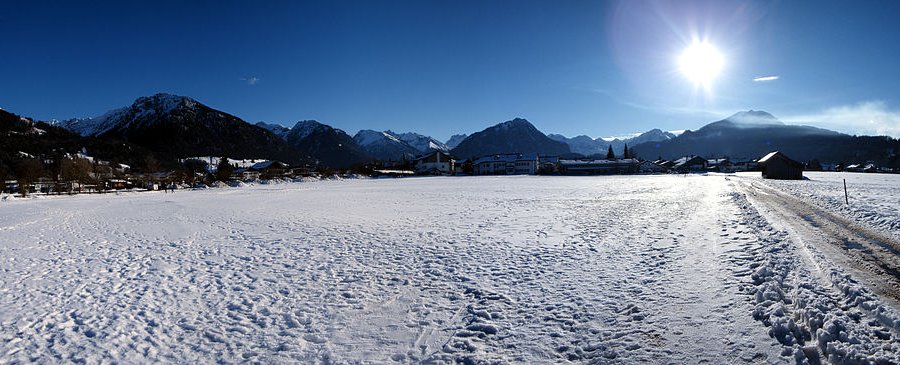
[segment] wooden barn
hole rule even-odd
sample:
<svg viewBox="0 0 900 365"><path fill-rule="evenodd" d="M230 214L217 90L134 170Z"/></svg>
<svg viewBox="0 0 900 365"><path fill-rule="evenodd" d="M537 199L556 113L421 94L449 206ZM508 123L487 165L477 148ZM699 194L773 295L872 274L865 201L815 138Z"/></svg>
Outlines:
<svg viewBox="0 0 900 365"><path fill-rule="evenodd" d="M802 163L791 159L781 152L775 151L766 155L757 162L762 171L762 177L768 179L799 180L803 179L802 173L803 167Z"/></svg>

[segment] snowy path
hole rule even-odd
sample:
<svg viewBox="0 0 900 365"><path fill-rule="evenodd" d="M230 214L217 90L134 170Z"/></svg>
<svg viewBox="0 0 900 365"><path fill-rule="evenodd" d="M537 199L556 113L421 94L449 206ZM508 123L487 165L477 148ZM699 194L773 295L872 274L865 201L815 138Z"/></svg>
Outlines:
<svg viewBox="0 0 900 365"><path fill-rule="evenodd" d="M794 347L796 357L818 360L822 357L832 363L900 363L900 318L898 308L900 253L897 242L888 234L876 231L760 183L751 181L740 181L740 190L745 191L748 201L759 208L758 212L768 228L774 230L780 247L754 276L763 297L754 315L772 328L773 334L782 344Z"/></svg>
<svg viewBox="0 0 900 365"><path fill-rule="evenodd" d="M774 217L770 220L781 222L797 240L810 238L815 251L819 251L840 266L853 271L855 277L896 306L900 303L900 243L889 235L853 221L853 220L825 210L762 184L751 182L743 182L742 187L753 199L764 203L766 213Z"/></svg>
<svg viewBox="0 0 900 365"><path fill-rule="evenodd" d="M817 348L786 341L779 326L791 312L790 300L811 298L785 289L793 285L834 295L829 276L816 275L781 221L737 183L720 176L614 176L610 177L492 177L343 181L122 196L82 196L36 201L15 201L0 207L0 362L83 362L440 363L467 362L532 363L747 363L792 362L797 351L811 355ZM865 328L878 334L851 333L870 347L870 359L887 358L898 348L897 329L885 325L893 311L854 311L844 303L816 306L843 319L882 320ZM867 309L880 303L866 296Z"/></svg>

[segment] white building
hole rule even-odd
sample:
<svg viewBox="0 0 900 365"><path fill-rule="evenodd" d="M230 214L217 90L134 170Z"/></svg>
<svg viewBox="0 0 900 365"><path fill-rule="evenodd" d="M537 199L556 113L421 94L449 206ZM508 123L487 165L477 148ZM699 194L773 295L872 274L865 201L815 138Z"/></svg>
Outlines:
<svg viewBox="0 0 900 365"><path fill-rule="evenodd" d="M473 170L475 175L491 175L536 174L539 168L539 159L537 154L499 154L481 157L473 162Z"/></svg>
<svg viewBox="0 0 900 365"><path fill-rule="evenodd" d="M666 172L668 169L665 167L650 161L642 161L639 165L639 173L659 173Z"/></svg>
<svg viewBox="0 0 900 365"><path fill-rule="evenodd" d="M434 151L415 160L415 170L417 174L454 174L456 167L456 162L449 154L439 151Z"/></svg>
<svg viewBox="0 0 900 365"><path fill-rule="evenodd" d="M559 160L559 167L560 173L566 175L588 175L611 174L627 174L639 172L640 161L633 159L615 159L611 160L603 159L598 160Z"/></svg>

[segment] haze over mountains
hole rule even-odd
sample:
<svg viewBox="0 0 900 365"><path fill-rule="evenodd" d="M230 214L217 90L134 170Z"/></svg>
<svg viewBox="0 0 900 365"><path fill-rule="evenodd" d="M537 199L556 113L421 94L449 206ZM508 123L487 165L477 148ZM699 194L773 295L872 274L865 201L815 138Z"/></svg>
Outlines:
<svg viewBox="0 0 900 365"><path fill-rule="evenodd" d="M533 153L571 158L581 156L604 155L610 145L619 156L626 144L632 152L645 159L667 158L671 159L687 155L710 157L726 156L735 159L752 159L774 150L781 150L797 160L848 161L896 164L900 148L898 140L888 137L856 137L814 127L784 124L769 113L758 111L739 112L727 118L677 136L656 128L631 138L608 140L579 136L570 138L556 134L546 135L525 119L519 118L496 124L476 133L454 135L445 143L415 132L397 133L390 131L361 130L351 137L344 131L316 121L299 121L289 128L277 123L248 123L235 116L209 107L189 97L165 94L138 98L132 105L110 111L96 118L73 119L48 123L34 122L4 111L1 130L5 134L2 155L5 160L18 158L21 152L30 155L85 151L100 158L124 162L140 168L148 156L169 164L179 158L198 156L224 156L234 158L263 158L323 167L345 168L377 161L409 161L432 150L448 152L461 160L499 153Z"/></svg>
<svg viewBox="0 0 900 365"><path fill-rule="evenodd" d="M751 110L737 113L725 119L711 123L695 131L686 131L675 138L660 142L636 144L633 149L638 155L650 159L658 157L670 159L692 154L707 157L727 157L747 160L757 158L770 151L778 150L797 160L804 161L815 159L832 162L860 162L873 161L880 164L889 164L896 163L900 149L900 144L897 139L884 136L852 136L824 129L807 126L785 124L769 113Z"/></svg>

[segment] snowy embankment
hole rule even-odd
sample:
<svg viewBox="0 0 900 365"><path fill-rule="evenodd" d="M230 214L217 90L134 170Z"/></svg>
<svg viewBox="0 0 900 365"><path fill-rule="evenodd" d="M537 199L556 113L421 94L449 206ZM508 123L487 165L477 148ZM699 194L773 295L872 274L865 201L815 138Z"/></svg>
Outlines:
<svg viewBox="0 0 900 365"><path fill-rule="evenodd" d="M841 173L835 172L803 172L807 180L798 181L784 180L762 180L758 172L750 173L738 173L741 178L755 180L791 194L799 199L840 215L849 216L859 222L892 235L900 240L900 174ZM849 199L845 200L844 187L843 182L846 178Z"/></svg>
<svg viewBox="0 0 900 365"><path fill-rule="evenodd" d="M852 351L843 358L898 361L897 329L884 326L893 314L865 309L883 305L875 298L849 302L815 271L797 243L758 213L732 182L721 176L666 176L432 178L335 181L184 191L12 201L0 208L0 362L128 362L228 363L232 362L415 363L642 363L675 362L750 363L785 362ZM805 304L820 298L805 292L826 294L827 304ZM848 291L865 290L849 281Z"/></svg>

